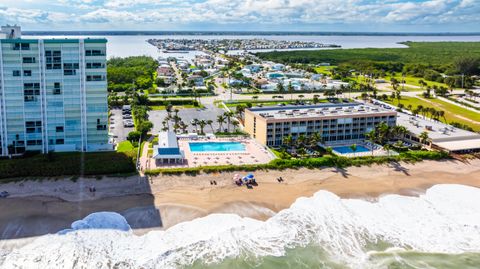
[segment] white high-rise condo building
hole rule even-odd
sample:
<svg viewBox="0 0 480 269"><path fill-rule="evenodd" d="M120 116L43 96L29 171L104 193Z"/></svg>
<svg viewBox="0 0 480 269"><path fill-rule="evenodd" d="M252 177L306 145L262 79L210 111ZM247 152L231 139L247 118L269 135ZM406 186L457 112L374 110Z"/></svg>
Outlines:
<svg viewBox="0 0 480 269"><path fill-rule="evenodd" d="M90 151L107 150L113 148L108 143L108 131L107 127L108 115L106 69L106 39L22 39L19 26L5 26L1 28L0 41L0 150L1 156L20 154L26 151L40 151L44 153L51 151Z"/></svg>

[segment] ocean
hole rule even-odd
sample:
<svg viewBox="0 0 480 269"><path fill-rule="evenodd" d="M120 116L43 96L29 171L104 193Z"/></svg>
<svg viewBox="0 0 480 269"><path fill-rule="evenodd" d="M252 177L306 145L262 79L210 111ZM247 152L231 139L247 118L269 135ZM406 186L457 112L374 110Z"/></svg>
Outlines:
<svg viewBox="0 0 480 269"><path fill-rule="evenodd" d="M299 198L287 209L281 211L266 221L243 218L233 214L215 214L178 224L164 231L151 231L141 236L134 235L125 219L121 215L111 212L94 213L72 224L72 228L55 234L41 236L20 247L0 250L0 268L184 268L193 269L202 268L229 269L262 268L267 269L286 268L379 269L428 268L433 269L480 268L480 189L461 185L435 185L418 197L387 195L372 201L360 199L342 199L328 191L319 191L312 197Z"/></svg>
<svg viewBox="0 0 480 269"><path fill-rule="evenodd" d="M334 44L339 45L343 48L396 48L407 47L398 42L413 41L430 41L434 42L439 41L473 41L480 42L480 35L468 35L464 36L456 35L449 36L447 35L433 36L429 35L425 36L415 35L410 36L386 35L326 35L322 36L316 35L162 35L114 35L108 36L101 36L107 38L107 53L109 58L114 57L122 57L142 55L147 55L156 58L160 56L165 57L173 56L187 59L191 59L197 54L202 54L197 51L186 54L180 53L164 53L159 51L153 46L147 43L145 40L159 38L176 39L241 39L260 38L276 40L285 40L312 41L327 44ZM58 36L50 35L44 36L24 35L24 38L57 38L100 37L98 36Z"/></svg>

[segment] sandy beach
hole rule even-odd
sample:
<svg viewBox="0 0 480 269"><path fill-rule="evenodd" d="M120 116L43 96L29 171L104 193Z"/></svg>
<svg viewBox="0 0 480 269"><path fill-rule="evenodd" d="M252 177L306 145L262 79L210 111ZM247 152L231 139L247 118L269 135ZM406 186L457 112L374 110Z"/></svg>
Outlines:
<svg viewBox="0 0 480 269"><path fill-rule="evenodd" d="M411 164L406 163L357 167L342 169L329 168L312 170L306 169L275 171L259 171L254 173L260 186L250 189L234 185L232 179L235 173L205 174L194 176L160 176L149 179L140 177L118 178L105 177L100 180L93 178L82 178L74 182L68 178L37 181L25 181L0 185L0 191L7 191L11 194L9 198L0 200L0 239L23 238L56 232L69 227L72 222L94 212L105 211L114 211L123 214L138 234L153 229L165 229L180 222L186 221L213 213L231 213L263 220L288 207L299 197L308 197L320 190L328 190L344 198L356 198L375 199L382 195L388 194L419 195L432 186L438 184L459 184L480 187L480 160L472 160L465 162L448 160L444 161L428 161ZM276 178L280 176L286 180L282 183L278 183ZM96 193L89 192L88 188L94 186ZM217 185L210 185L211 180L216 180Z"/></svg>

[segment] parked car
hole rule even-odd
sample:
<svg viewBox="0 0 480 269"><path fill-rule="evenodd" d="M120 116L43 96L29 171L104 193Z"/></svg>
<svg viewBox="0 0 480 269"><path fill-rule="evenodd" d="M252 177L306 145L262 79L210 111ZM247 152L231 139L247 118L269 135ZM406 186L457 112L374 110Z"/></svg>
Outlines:
<svg viewBox="0 0 480 269"><path fill-rule="evenodd" d="M129 114L125 115L123 115L123 119L132 119L132 116Z"/></svg>
<svg viewBox="0 0 480 269"><path fill-rule="evenodd" d="M0 198L6 198L10 195L7 191L4 191L0 192Z"/></svg>

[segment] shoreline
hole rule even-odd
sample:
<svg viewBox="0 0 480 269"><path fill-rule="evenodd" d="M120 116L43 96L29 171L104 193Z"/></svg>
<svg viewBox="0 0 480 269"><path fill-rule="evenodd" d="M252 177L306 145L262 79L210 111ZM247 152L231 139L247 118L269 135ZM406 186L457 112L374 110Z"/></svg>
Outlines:
<svg viewBox="0 0 480 269"><path fill-rule="evenodd" d="M432 161L425 161L413 164L405 163L352 167L341 169L337 168L285 170L281 171L259 171L255 173L259 185L252 190L234 185L232 180L234 173L201 174L194 176L183 175L157 176L149 180L137 176L126 178L113 178L105 177L100 180L92 178L82 178L75 182L68 179L56 180L29 181L1 184L0 191L7 190L11 195L8 199L0 199L1 212L0 216L0 240L24 238L57 232L70 226L72 222L81 219L90 213L102 211L115 211L124 215L136 234L142 234L151 230L166 229L176 224L215 213L230 213L261 220L266 220L281 210L287 208L300 197L308 197L321 190L329 191L343 198L359 198L373 201L384 195L393 194L418 196L433 185L442 184L459 184L480 187L480 160L476 159L466 163L454 160ZM97 191L93 194L88 191L89 186L95 186ZM280 184L275 179L281 175L286 181ZM210 185L210 180L215 180L218 185Z"/></svg>

